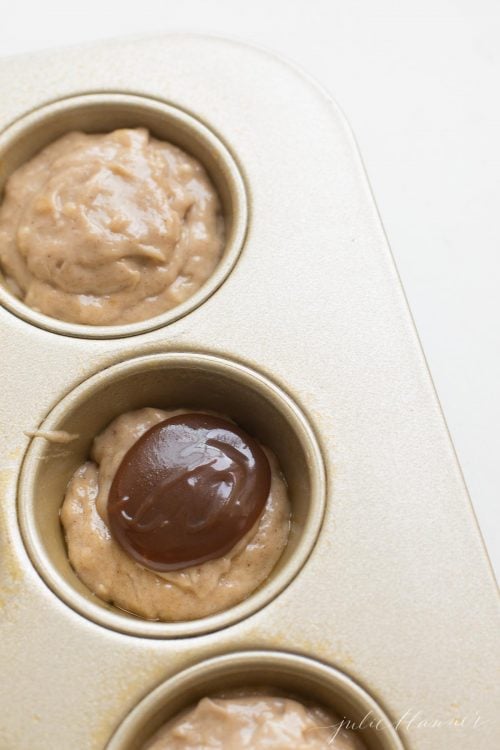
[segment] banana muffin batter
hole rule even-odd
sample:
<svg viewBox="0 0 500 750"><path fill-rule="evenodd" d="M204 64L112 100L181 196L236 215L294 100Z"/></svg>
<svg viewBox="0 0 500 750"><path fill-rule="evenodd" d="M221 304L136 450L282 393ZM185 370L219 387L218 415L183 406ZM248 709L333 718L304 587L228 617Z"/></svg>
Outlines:
<svg viewBox="0 0 500 750"><path fill-rule="evenodd" d="M6 183L4 200L0 208L0 264L8 288L30 307L49 316L74 323L94 325L115 325L144 320L170 309L187 299L209 278L220 260L224 244L224 223L216 190L201 164L179 148L151 137L145 128L117 130L107 134L69 133L48 146L12 174Z"/></svg>
<svg viewBox="0 0 500 750"><path fill-rule="evenodd" d="M142 750L245 750L317 750L363 750L363 745L352 732L340 727L337 719L319 707L308 707L293 699L260 695L249 695L244 697L224 698L203 698L198 705L170 721L144 746Z"/></svg>
<svg viewBox="0 0 500 750"><path fill-rule="evenodd" d="M192 620L226 609L243 600L267 578L286 546L290 524L290 508L286 484L274 455L225 417L206 412L194 414L184 409L165 411L150 407L120 415L94 440L90 460L77 469L68 486L61 513L70 562L80 579L100 598L147 619L167 621ZM163 450L174 468L154 464Z"/></svg>

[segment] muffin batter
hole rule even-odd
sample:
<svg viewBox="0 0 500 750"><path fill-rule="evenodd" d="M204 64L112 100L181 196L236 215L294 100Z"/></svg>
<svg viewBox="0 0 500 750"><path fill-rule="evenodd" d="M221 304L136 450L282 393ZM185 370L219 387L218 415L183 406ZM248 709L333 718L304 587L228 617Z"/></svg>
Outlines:
<svg viewBox="0 0 500 750"><path fill-rule="evenodd" d="M69 483L61 513L61 519L65 532L70 562L81 579L98 597L145 618L172 621L196 619L228 608L243 600L268 577L287 543L290 521L290 509L286 486L275 457L268 449L262 448L270 464L270 489L262 513L249 531L228 551L219 558L179 570L151 570L140 564L119 545L111 534L107 509L109 496L115 475L129 449L152 427L175 415L188 414L187 410L166 411L150 408L125 413L117 418L94 441L90 461L79 468Z"/></svg>
<svg viewBox="0 0 500 750"><path fill-rule="evenodd" d="M338 720L318 707L307 707L292 699L259 695L235 698L203 698L194 709L189 710L168 722L142 750L245 750L316 750L363 750L363 746L353 733L338 727Z"/></svg>
<svg viewBox="0 0 500 750"><path fill-rule="evenodd" d="M190 297L210 276L221 258L224 242L224 226L218 196L201 163L175 146L152 138L145 128L117 130L108 134L69 133L47 147L12 174L6 184L4 201L0 208L0 261L9 289L35 310L59 319L80 324L115 325L144 320L170 309Z"/></svg>

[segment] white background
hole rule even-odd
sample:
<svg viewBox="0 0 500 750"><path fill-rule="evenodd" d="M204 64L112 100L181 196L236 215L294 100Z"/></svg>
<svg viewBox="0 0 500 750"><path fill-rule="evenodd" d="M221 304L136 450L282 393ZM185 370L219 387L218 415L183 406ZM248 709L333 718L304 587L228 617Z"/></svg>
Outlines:
<svg viewBox="0 0 500 750"><path fill-rule="evenodd" d="M102 0L83 3L17 0L4 6L0 28L0 56L120 35L190 30L234 36L274 50L298 63L330 90L345 112L356 135L479 520L495 569L500 577L500 401L498 393L500 375L500 0L267 0Z"/></svg>

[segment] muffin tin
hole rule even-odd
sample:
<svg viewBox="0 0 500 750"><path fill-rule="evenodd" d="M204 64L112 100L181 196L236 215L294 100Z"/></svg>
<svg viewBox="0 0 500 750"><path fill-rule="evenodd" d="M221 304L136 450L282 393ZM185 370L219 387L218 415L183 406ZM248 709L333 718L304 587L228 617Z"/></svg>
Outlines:
<svg viewBox="0 0 500 750"><path fill-rule="evenodd" d="M69 129L106 130L121 126L147 125L155 135L174 141L202 160L219 189L230 230L225 256L214 277L185 305L145 323L99 329L63 323L35 313L1 289L0 330L4 386L1 406L0 511L1 696L0 745L1 750L133 750L166 719L205 692L233 686L268 684L313 698L357 722L368 716L361 734L369 750L493 749L500 733L495 711L498 611L494 581L449 438L351 132L331 99L298 71L270 55L230 41L186 35L100 44L4 61L0 70L0 181L45 144ZM290 486L295 521L289 548L269 580L245 602L224 613L190 623L148 623L102 603L81 585L67 562L57 513L68 477L85 456L93 436L117 414L139 405L167 406L173 404L224 410L276 451ZM39 429L75 432L79 439L64 445L25 434Z"/></svg>

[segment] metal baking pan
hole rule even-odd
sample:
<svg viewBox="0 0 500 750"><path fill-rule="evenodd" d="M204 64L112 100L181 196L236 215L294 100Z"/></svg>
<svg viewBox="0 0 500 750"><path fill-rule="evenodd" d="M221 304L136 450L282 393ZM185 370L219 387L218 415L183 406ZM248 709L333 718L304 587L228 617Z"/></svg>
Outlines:
<svg viewBox="0 0 500 750"><path fill-rule="evenodd" d="M141 124L192 152L205 163L221 194L230 232L226 253L214 277L185 305L145 323L98 329L59 322L33 312L1 288L0 331L4 382L1 406L0 511L1 696L0 747L4 750L132 750L167 717L202 694L225 686L270 684L310 695L364 726L362 737L371 750L493 749L500 735L497 715L498 611L495 584L458 465L349 125L327 94L291 66L268 54L230 41L192 35L115 42L3 60L0 70L0 180L49 141L72 128L96 131ZM287 552L268 581L245 602L226 612L192 623L148 623L102 603L80 584L67 562L58 514L66 481L87 452L93 436L117 413L138 405L173 405L222 408L274 449L290 484L295 526ZM76 441L63 446L25 434L40 427L79 433Z"/></svg>

